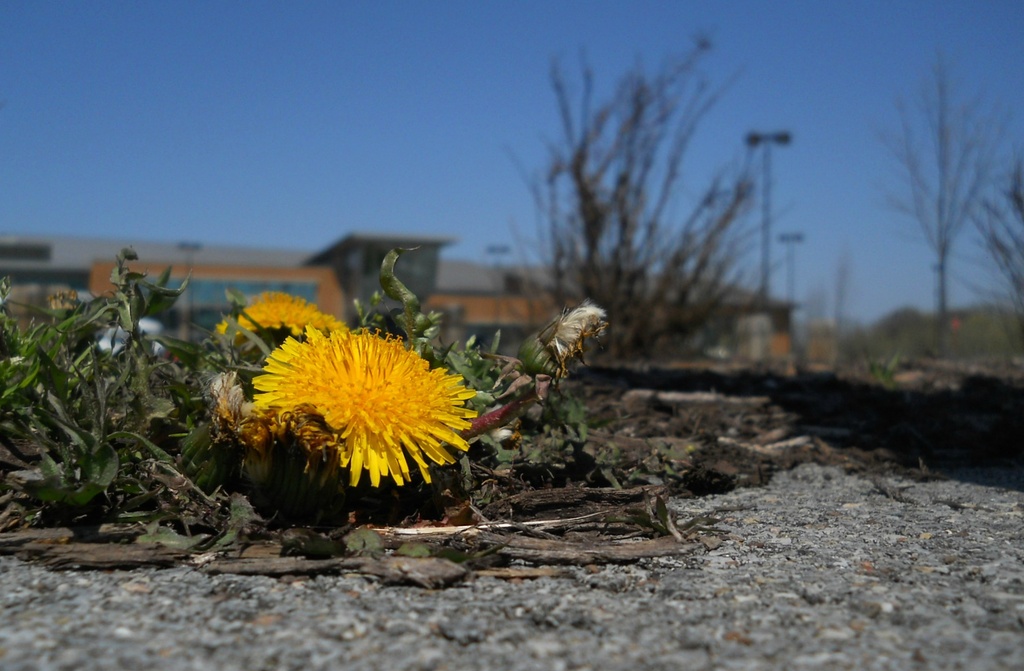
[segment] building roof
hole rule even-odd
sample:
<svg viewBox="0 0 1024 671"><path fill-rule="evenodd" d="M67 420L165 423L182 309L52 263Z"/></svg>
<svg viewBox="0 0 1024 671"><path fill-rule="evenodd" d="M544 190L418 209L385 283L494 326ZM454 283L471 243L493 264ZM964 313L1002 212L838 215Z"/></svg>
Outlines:
<svg viewBox="0 0 1024 671"><path fill-rule="evenodd" d="M496 293L503 288L503 279L501 274L496 268L469 261L451 260L443 260L439 263L436 286L437 293Z"/></svg>
<svg viewBox="0 0 1024 671"><path fill-rule="evenodd" d="M542 266L503 266L487 265L472 261L456 260L442 260L439 262L436 286L437 293L478 294L497 294L509 292L511 286L519 286L518 292L529 286L547 288L551 286L550 271Z"/></svg>
<svg viewBox="0 0 1024 671"><path fill-rule="evenodd" d="M415 233L398 233L363 231L355 231L341 238L329 247L334 247L342 244L349 245L357 243L375 242L428 244L433 245L445 245L453 243L458 239L449 236L427 235Z"/></svg>
<svg viewBox="0 0 1024 671"><path fill-rule="evenodd" d="M167 243L96 238L59 237L10 235L0 233L0 270L39 269L87 269L96 261L112 261L123 248L132 247L142 263L169 265L174 263L285 267L301 266L312 255L309 251L233 246L205 245L194 243Z"/></svg>
<svg viewBox="0 0 1024 671"><path fill-rule="evenodd" d="M344 253L350 249L382 244L391 247L414 248L418 247L437 248L453 243L457 240L451 237L422 235L413 233L379 233L362 231L351 233L339 239L326 248L317 252L308 258L307 263L324 263Z"/></svg>
<svg viewBox="0 0 1024 671"><path fill-rule="evenodd" d="M88 237L41 236L0 234L0 277L6 273L30 272L87 274L95 262L113 262L122 248L131 247L137 253L140 264L156 271L170 265L279 267L288 268L329 262L334 251L369 243L384 243L389 245L411 247L418 245L440 247L452 242L454 238L408 234L385 234L359 232L345 236L322 251L289 250L181 242L175 243ZM549 273L539 266L498 266L471 261L438 259L435 291L441 293L475 294L492 295L507 292L517 278L519 285L528 280L544 286L550 284Z"/></svg>

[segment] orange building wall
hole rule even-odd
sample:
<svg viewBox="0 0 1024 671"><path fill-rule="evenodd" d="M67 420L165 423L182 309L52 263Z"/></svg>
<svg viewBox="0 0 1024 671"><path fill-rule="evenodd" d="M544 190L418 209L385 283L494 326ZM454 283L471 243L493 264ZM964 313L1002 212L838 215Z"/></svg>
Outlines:
<svg viewBox="0 0 1024 671"><path fill-rule="evenodd" d="M432 294L424 306L429 310L444 311L456 306L460 309L462 321L467 324L514 324L526 327L543 323L553 317L560 310L549 297L541 295L536 297L518 296L503 296L448 294Z"/></svg>
<svg viewBox="0 0 1024 671"><path fill-rule="evenodd" d="M131 269L138 272L147 272L153 279L170 266L172 276L183 277L191 271L193 278L228 280L265 280L269 279L313 281L317 283L318 293L317 305L321 311L340 317L344 314L345 298L332 268L318 266L288 267L259 267L224 265L195 265L190 268L182 264L164 264L149 262L142 267L128 263ZM116 265L114 262L95 262L90 269L89 290L95 295L101 295L112 291L113 286L110 280L111 273Z"/></svg>

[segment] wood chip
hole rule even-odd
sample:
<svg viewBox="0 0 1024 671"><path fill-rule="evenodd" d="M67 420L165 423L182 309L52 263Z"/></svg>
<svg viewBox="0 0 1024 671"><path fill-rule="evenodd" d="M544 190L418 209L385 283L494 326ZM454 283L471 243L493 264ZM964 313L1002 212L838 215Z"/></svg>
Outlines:
<svg viewBox="0 0 1024 671"><path fill-rule="evenodd" d="M279 577L287 575L308 575L358 573L378 577L388 584L408 584L434 589L449 586L462 580L469 575L469 569L446 559L430 557L420 558L396 556L388 556L377 559L361 557L348 558L309 559L301 557L275 557L220 559L206 564L202 569L205 573L216 574L264 575Z"/></svg>
<svg viewBox="0 0 1024 671"><path fill-rule="evenodd" d="M767 396L737 396L711 392L660 391L649 389L633 389L628 391L622 396L622 400L625 404L646 403L659 403L665 405L703 404L750 405L768 405L771 399Z"/></svg>
<svg viewBox="0 0 1024 671"><path fill-rule="evenodd" d="M586 544L537 538L481 533L481 540L499 545L498 554L505 557L541 564L568 565L584 565L594 563L628 563L639 559L689 554L702 547L699 543L681 543L671 537L663 537L647 540L614 541Z"/></svg>

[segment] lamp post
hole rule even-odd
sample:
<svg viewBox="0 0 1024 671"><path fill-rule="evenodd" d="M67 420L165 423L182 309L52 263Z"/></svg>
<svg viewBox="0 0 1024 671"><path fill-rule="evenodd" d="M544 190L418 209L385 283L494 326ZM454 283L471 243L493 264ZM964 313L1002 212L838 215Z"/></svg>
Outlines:
<svg viewBox="0 0 1024 671"><path fill-rule="evenodd" d="M511 249L508 245L500 244L494 244L486 247L486 254L494 258L493 265L497 282L496 288L497 294L495 298L495 320L500 329L502 317L502 303L504 294L506 289L504 276L502 269L501 259L510 253Z"/></svg>
<svg viewBox="0 0 1024 671"><path fill-rule="evenodd" d="M778 241L787 246L786 247L787 279L787 300L792 306L795 298L795 245L803 242L804 238L804 234L797 232L792 232L788 233L783 233L778 236Z"/></svg>
<svg viewBox="0 0 1024 671"><path fill-rule="evenodd" d="M779 131L768 133L752 132L746 135L746 143L751 150L763 144L763 161L764 179L762 204L763 208L762 231L762 254L761 265L760 300L763 307L767 307L770 291L771 243L771 148L773 144L784 146L789 144L792 140L792 135L787 131Z"/></svg>

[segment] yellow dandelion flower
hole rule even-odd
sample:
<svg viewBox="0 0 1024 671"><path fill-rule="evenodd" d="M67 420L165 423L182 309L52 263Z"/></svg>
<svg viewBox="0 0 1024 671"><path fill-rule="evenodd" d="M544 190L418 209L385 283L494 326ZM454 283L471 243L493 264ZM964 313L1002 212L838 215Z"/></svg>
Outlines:
<svg viewBox="0 0 1024 671"><path fill-rule="evenodd" d="M334 317L322 312L314 305L301 298L281 292L264 292L255 298L245 310L245 314L240 316L238 321L242 327L254 331L261 327L270 330L285 330L298 338L308 325L321 330L335 330L346 329L345 325ZM228 321L223 321L215 327L218 333L226 333L228 326Z"/></svg>
<svg viewBox="0 0 1024 671"><path fill-rule="evenodd" d="M425 480L429 482L428 460L444 465L455 462L447 447L465 451L469 445L457 432L470 427L469 419L477 415L463 404L476 393L464 386L462 377L440 369L431 369L425 359L405 348L400 340L364 332L334 331L327 334L307 327L305 342L290 338L270 355L261 374L254 379L256 408L283 411L310 407L323 418L330 439L313 441L308 450L332 456L339 466L349 468L351 485L356 485L365 469L375 487L388 475L401 485L410 478L406 454L415 461Z"/></svg>
<svg viewBox="0 0 1024 671"><path fill-rule="evenodd" d="M243 447L242 472L253 485L253 502L257 507L292 520L316 520L329 519L342 512L346 497L337 460L324 461L329 455L323 448L337 442L320 417L307 407L288 411L254 410L238 425L236 433L238 443Z"/></svg>

